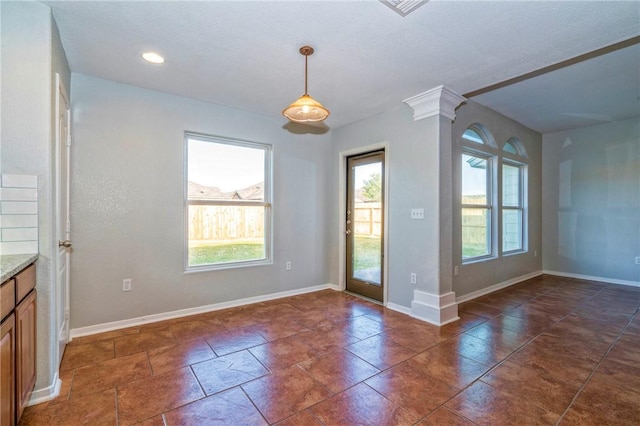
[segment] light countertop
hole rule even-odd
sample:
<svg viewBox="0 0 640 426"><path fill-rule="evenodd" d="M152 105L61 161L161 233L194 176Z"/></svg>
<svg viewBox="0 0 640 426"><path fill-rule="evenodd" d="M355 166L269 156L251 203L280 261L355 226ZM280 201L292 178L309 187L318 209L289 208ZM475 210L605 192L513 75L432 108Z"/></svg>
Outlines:
<svg viewBox="0 0 640 426"><path fill-rule="evenodd" d="M0 255L0 283L4 282L15 275L35 261L38 257L37 253L33 254L27 254L5 255Z"/></svg>

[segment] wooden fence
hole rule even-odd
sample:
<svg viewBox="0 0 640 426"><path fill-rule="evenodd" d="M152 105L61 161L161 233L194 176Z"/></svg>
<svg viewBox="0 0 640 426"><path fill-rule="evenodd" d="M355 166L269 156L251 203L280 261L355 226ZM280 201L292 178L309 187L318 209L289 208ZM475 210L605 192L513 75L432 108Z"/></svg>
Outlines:
<svg viewBox="0 0 640 426"><path fill-rule="evenodd" d="M248 206L244 207L232 206L218 206L190 205L189 210L189 239L202 241L215 240L221 241L232 240L249 240L263 238L264 232L264 208L259 206ZM380 236L382 229L382 218L381 203L356 203L353 216L354 232L360 236Z"/></svg>
<svg viewBox="0 0 640 426"><path fill-rule="evenodd" d="M355 204L355 210L353 215L354 233L359 236L382 236L382 211L380 202L360 202Z"/></svg>
<svg viewBox="0 0 640 426"><path fill-rule="evenodd" d="M224 241L231 240L247 240L262 239L264 235L264 207L260 206L217 206L191 205L189 208L189 239L205 241L210 240Z"/></svg>
<svg viewBox="0 0 640 426"><path fill-rule="evenodd" d="M189 209L189 239L204 241L216 240L220 241L233 240L251 240L264 238L264 208L260 206L248 206L244 207L232 206L214 206L192 205ZM361 236L376 237L382 235L382 216L381 203L361 203L356 203L352 221L355 234ZM471 245L486 246L486 217L484 212L472 211L474 212L462 215L462 239L465 244Z"/></svg>

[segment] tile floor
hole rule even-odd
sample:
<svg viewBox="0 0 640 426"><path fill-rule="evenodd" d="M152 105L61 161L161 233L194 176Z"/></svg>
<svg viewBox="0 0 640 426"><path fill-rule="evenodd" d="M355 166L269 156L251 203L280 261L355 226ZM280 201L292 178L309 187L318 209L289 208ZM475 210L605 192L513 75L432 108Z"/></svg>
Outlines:
<svg viewBox="0 0 640 426"><path fill-rule="evenodd" d="M216 425L457 425L524 425L551 424L574 425L640 425L640 289L544 275L460 305L460 321L439 328L349 295L329 290L80 338L68 344L61 367L62 393L56 400L27 408L21 425Z"/></svg>

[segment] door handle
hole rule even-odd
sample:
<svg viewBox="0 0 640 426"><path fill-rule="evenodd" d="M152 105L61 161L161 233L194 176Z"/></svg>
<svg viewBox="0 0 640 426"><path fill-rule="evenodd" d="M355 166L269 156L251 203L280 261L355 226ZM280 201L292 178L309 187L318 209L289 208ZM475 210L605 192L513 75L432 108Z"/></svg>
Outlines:
<svg viewBox="0 0 640 426"><path fill-rule="evenodd" d="M69 240L65 240L63 241L59 241L58 246L61 247L70 248L72 246L72 242Z"/></svg>

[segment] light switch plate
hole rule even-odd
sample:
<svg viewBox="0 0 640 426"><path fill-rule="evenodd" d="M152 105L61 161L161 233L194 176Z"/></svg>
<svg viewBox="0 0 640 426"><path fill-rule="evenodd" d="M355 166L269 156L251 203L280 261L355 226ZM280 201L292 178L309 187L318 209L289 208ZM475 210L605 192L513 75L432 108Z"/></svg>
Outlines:
<svg viewBox="0 0 640 426"><path fill-rule="evenodd" d="M422 208L412 208L411 211L411 219L417 219L415 220L424 219L424 209Z"/></svg>

